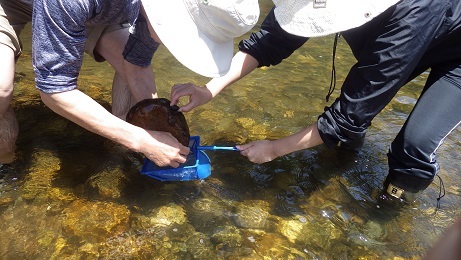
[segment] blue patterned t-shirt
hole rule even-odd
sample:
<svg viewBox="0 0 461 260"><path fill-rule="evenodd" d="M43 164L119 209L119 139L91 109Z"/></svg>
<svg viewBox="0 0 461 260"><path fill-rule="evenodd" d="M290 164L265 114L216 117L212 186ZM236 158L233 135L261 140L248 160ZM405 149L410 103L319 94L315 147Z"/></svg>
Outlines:
<svg viewBox="0 0 461 260"><path fill-rule="evenodd" d="M56 93L71 90L77 88L77 80L83 59L86 36L85 25L90 25L119 24L125 22L132 24L134 23L139 13L141 2L138 0L35 0L34 5L32 21L32 46L33 64L36 76L36 87L41 91L48 93Z"/></svg>

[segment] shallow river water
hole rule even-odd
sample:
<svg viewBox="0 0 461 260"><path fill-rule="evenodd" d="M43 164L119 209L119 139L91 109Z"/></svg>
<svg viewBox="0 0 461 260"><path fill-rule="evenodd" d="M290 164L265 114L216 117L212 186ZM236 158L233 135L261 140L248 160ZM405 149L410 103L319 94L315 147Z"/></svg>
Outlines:
<svg viewBox="0 0 461 260"><path fill-rule="evenodd" d="M435 211L440 185L437 179L419 197L415 203L407 205L398 210L377 204L376 198L387 172L387 149L415 103L426 77L422 75L401 89L393 100L375 119L369 130L363 149L357 154L329 150L322 146L294 153L261 165L253 164L232 150L207 152L211 161L213 175L201 182L161 182L139 174L143 157L83 129L55 114L42 103L34 84L30 52L30 27L22 34L25 50L17 64L14 107L20 123L17 158L12 167L1 174L0 199L0 258L5 259L420 259L451 223L461 215L461 184L460 171L461 133L458 128L446 140L438 154L446 194L441 201L441 209ZM224 91L209 103L186 114L192 135L201 135L202 144L231 145L262 139L275 139L291 134L316 121L317 116L338 96L341 83L354 60L346 43L340 38L336 60L338 83L329 103L325 101L330 80L333 37L324 37L310 40L290 57L278 66L259 69ZM193 74L176 61L163 46L155 54L153 65L160 97L168 97L173 84L191 82L204 85L208 79ZM79 79L79 88L108 108L111 101L110 93L113 71L107 63L96 63L87 55ZM263 19L271 6L271 0L260 1Z"/></svg>

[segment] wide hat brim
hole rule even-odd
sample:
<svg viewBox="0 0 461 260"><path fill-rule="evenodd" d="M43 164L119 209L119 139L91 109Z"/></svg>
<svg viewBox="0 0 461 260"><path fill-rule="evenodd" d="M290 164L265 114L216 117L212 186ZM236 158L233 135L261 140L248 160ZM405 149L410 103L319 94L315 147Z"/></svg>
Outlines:
<svg viewBox="0 0 461 260"><path fill-rule="evenodd" d="M216 42L212 40L199 30L182 0L169 0L165 1L149 0L143 0L142 2L144 9L153 28L162 42L177 60L192 71L207 77L219 77L225 75L229 70L234 50L233 39L221 42Z"/></svg>
<svg viewBox="0 0 461 260"><path fill-rule="evenodd" d="M374 18L399 1L399 0L302 0L273 0L275 7L274 13L277 21L284 30L291 34L306 37L314 37L323 36L344 31L361 26Z"/></svg>

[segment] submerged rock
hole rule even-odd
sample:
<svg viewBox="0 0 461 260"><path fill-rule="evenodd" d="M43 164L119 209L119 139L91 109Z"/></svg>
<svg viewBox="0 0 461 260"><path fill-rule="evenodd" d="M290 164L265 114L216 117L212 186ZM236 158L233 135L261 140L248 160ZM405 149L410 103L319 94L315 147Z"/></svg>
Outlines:
<svg viewBox="0 0 461 260"><path fill-rule="evenodd" d="M254 244L255 244L254 250L256 251L256 255L260 256L262 260L263 259L308 259L305 253L301 251L296 249L292 244L279 234L273 233L267 233L255 238Z"/></svg>
<svg viewBox="0 0 461 260"><path fill-rule="evenodd" d="M152 211L152 216L150 220L151 225L163 225L168 226L174 224L183 224L187 221L186 216L186 214L183 207L177 204L173 203L169 203L168 205L162 206Z"/></svg>
<svg viewBox="0 0 461 260"><path fill-rule="evenodd" d="M183 113L178 111L179 107L177 106L170 106L170 100L163 98L158 98L154 99L146 99L139 102L131 108L127 115L127 122L147 130L170 132L182 145L187 146L189 145L190 136L188 124Z"/></svg>
<svg viewBox="0 0 461 260"><path fill-rule="evenodd" d="M128 228L128 223L130 216L130 212L126 206L113 203L95 202L77 200L64 210L65 217L62 224L65 235L76 237L83 241L91 243L97 243L102 241L110 235L125 232Z"/></svg>
<svg viewBox="0 0 461 260"><path fill-rule="evenodd" d="M240 231L237 227L233 226L221 226L217 228L216 228L213 234L211 235L210 240L216 245L215 248L220 250L223 249L230 251L230 249L234 249L239 247L242 246L244 239Z"/></svg>
<svg viewBox="0 0 461 260"><path fill-rule="evenodd" d="M52 188L52 183L58 174L61 169L61 162L59 158L53 153L49 151L45 150L36 150L33 154L30 170L29 171L25 178L25 181L20 190L21 197L26 200L34 200L34 199L43 201L48 199L50 189Z"/></svg>
<svg viewBox="0 0 461 260"><path fill-rule="evenodd" d="M96 174L90 177L86 183L88 189L96 191L98 195L103 198L116 199L122 198L123 194L122 193L126 187L127 183L127 178L124 174L120 168L115 168L113 169L104 169L103 171Z"/></svg>
<svg viewBox="0 0 461 260"><path fill-rule="evenodd" d="M238 227L244 228L259 229L263 229L269 226L268 218L270 214L269 213L269 203L265 201L259 200L248 200L239 204L236 208L236 213L233 218L235 223Z"/></svg>

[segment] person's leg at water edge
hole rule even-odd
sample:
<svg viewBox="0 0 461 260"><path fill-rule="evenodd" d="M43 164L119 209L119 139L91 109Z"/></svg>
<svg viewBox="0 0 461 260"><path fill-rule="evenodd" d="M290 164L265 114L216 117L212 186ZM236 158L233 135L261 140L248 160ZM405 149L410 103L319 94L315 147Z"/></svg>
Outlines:
<svg viewBox="0 0 461 260"><path fill-rule="evenodd" d="M14 160L16 141L18 134L18 125L17 120L11 105L13 94L14 66L15 67L14 51L8 46L0 43L0 56L2 57L2 61L0 64L0 71L2 71L0 78L0 164L10 163Z"/></svg>
<svg viewBox="0 0 461 260"><path fill-rule="evenodd" d="M391 145L388 155L389 163L389 173L384 183L384 196L391 197L410 202L416 199L415 195L425 190L432 182L439 171L440 167L436 159L436 155L437 151L445 139L461 122L461 108L458 101L461 100L461 66L455 62L442 67L433 67L431 71L424 91L403 127ZM444 185L441 180L440 185Z"/></svg>
<svg viewBox="0 0 461 260"><path fill-rule="evenodd" d="M15 157L16 142L19 130L17 120L15 114L11 105L13 98L15 62L21 51L21 45L18 37L19 33L28 19L26 14L30 11L26 8L18 7L17 10L12 11L13 6L5 6L3 2L0 6L0 57L2 57L2 61L0 64L0 125L0 165L12 163ZM11 23L16 24L15 29Z"/></svg>
<svg viewBox="0 0 461 260"><path fill-rule="evenodd" d="M150 33L147 27L147 21L140 15L137 20L135 29L126 24L87 26L87 39L85 43L85 52L99 62L107 61L115 70L112 86L112 114L124 120L129 109L139 101L148 97L152 98L156 98L157 94L151 62L154 54L159 44L149 37Z"/></svg>
<svg viewBox="0 0 461 260"><path fill-rule="evenodd" d="M115 70L112 86L112 103L111 110L113 114L122 119L125 119L125 116L128 110L135 102L129 91L127 82L124 74L122 65L123 59L121 53L128 37L128 27L123 27L123 25L117 25L113 26L98 26L87 28L87 40L85 44L85 52L94 58L95 61L100 62L107 61Z"/></svg>

